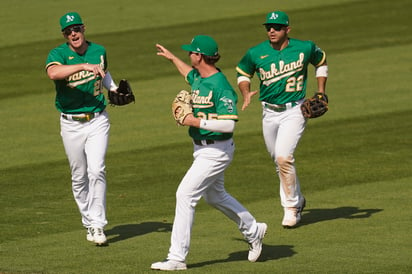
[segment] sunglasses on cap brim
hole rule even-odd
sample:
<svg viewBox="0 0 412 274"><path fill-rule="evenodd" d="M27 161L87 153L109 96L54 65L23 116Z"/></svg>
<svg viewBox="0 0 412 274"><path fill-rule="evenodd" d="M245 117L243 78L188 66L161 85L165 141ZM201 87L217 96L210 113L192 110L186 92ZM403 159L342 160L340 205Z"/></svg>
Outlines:
<svg viewBox="0 0 412 274"><path fill-rule="evenodd" d="M83 25L73 25L75 26L71 26L64 29L63 32L66 35L70 35L73 31L76 32L81 32L83 28Z"/></svg>
<svg viewBox="0 0 412 274"><path fill-rule="evenodd" d="M265 24L265 27L267 31L269 31L273 28L275 31L279 31L284 27L286 27L286 25L278 24Z"/></svg>

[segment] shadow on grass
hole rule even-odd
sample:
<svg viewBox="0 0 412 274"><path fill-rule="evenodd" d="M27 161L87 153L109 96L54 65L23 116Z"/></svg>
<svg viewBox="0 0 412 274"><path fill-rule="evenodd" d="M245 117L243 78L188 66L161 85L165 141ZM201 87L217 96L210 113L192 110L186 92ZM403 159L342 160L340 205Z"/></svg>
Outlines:
<svg viewBox="0 0 412 274"><path fill-rule="evenodd" d="M310 209L304 210L302 216L302 220L298 226L302 226L316 223L324 221L339 219L354 219L369 218L374 214L383 211L383 209L360 209L357 207L339 207L332 209Z"/></svg>
<svg viewBox="0 0 412 274"><path fill-rule="evenodd" d="M168 223L156 222L146 222L138 224L129 224L116 226L106 231L105 232L108 238L108 244L113 243L131 238L149 233L156 232L170 232L172 229L172 224ZM110 237L114 235L114 237Z"/></svg>
<svg viewBox="0 0 412 274"><path fill-rule="evenodd" d="M262 248L262 252L257 262L261 262L280 259L281 258L292 257L297 252L293 251L293 246L285 245L275 246L267 245L263 244ZM228 258L208 261L191 264L188 265L188 268L194 268L221 263L231 262L238 261L247 261L248 254L248 250L230 253Z"/></svg>

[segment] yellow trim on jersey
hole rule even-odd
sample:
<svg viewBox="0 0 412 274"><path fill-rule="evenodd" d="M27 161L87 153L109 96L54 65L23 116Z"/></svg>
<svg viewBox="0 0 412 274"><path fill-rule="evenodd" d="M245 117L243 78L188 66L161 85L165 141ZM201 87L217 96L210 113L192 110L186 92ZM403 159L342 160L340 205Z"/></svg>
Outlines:
<svg viewBox="0 0 412 274"><path fill-rule="evenodd" d="M218 120L238 120L238 115L219 115L218 118Z"/></svg>
<svg viewBox="0 0 412 274"><path fill-rule="evenodd" d="M321 61L316 65L315 66L315 67L319 67L319 66L323 65L326 60L326 55L325 51L321 51L323 52L323 57Z"/></svg>
<svg viewBox="0 0 412 274"><path fill-rule="evenodd" d="M49 67L53 65L63 65L59 62L56 61L52 62L51 62L46 65L45 69L47 70L48 68Z"/></svg>
<svg viewBox="0 0 412 274"><path fill-rule="evenodd" d="M245 72L238 67L236 67L237 72L238 72L243 75L248 77L251 78L254 76L252 75L251 75Z"/></svg>

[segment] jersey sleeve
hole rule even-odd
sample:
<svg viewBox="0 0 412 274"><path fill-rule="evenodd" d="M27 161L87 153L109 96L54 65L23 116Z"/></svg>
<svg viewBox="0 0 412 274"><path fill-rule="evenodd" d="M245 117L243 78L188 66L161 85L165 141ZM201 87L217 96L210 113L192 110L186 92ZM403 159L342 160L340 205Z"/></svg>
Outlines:
<svg viewBox="0 0 412 274"><path fill-rule="evenodd" d="M193 82L195 77L197 76L195 75L199 75L198 71L196 69L192 69L186 76L185 79L188 84L192 85Z"/></svg>
<svg viewBox="0 0 412 274"><path fill-rule="evenodd" d="M236 70L238 74L238 76L245 76L251 78L252 78L255 72L255 66L252 55L251 50L248 50L247 52L242 58L238 64L236 68Z"/></svg>
<svg viewBox="0 0 412 274"><path fill-rule="evenodd" d="M61 49L60 51L59 48L55 48L49 52L49 54L46 60L46 64L45 69L46 69L52 65L59 65L64 64L64 57L61 53Z"/></svg>
<svg viewBox="0 0 412 274"><path fill-rule="evenodd" d="M217 93L219 93L214 95L216 107L217 117L218 120L233 120L237 121L238 119L238 114L236 106L237 102L237 97L236 93L232 90L222 90L217 92Z"/></svg>
<svg viewBox="0 0 412 274"><path fill-rule="evenodd" d="M318 67L324 64L326 60L326 53L320 48L315 44L312 41L312 49L311 59L310 61L313 66Z"/></svg>

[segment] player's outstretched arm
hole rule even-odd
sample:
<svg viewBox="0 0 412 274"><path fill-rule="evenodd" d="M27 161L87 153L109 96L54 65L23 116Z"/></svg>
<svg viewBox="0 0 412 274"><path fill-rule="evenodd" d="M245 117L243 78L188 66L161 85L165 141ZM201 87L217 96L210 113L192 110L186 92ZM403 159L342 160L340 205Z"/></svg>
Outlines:
<svg viewBox="0 0 412 274"><path fill-rule="evenodd" d="M157 51L157 55L160 56L162 56L171 61L175 65L179 72L183 77L186 77L188 73L192 70L192 67L184 62L180 59L177 57L167 49L161 45L160 44L156 44Z"/></svg>

